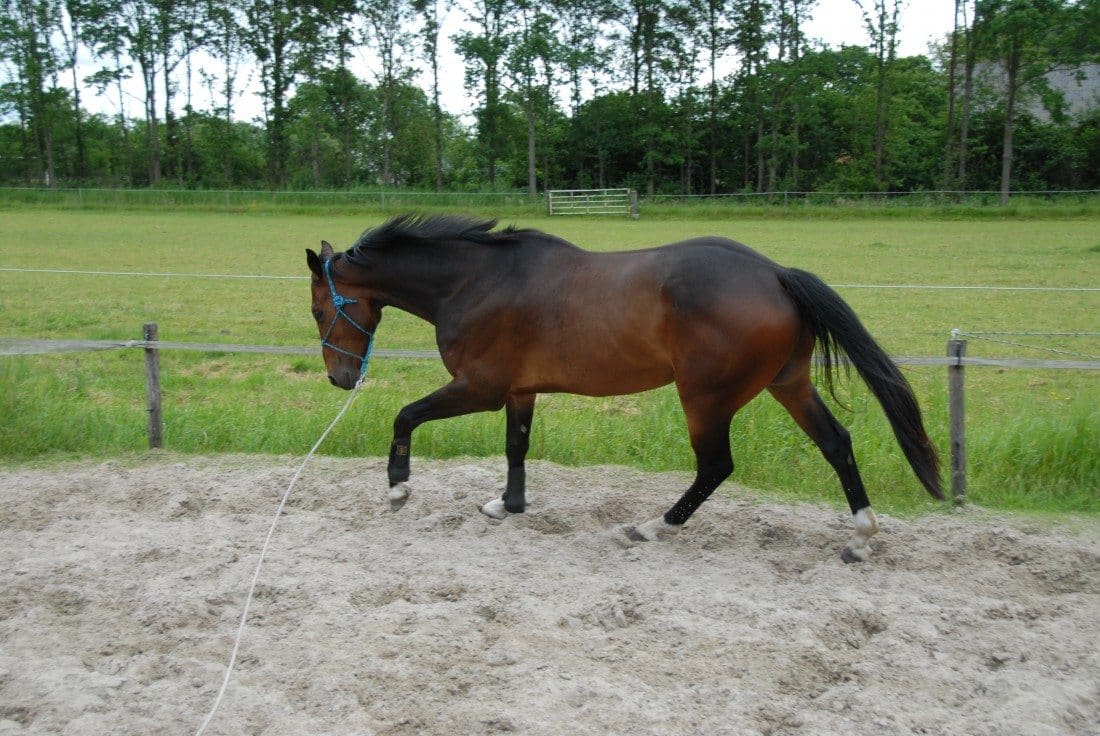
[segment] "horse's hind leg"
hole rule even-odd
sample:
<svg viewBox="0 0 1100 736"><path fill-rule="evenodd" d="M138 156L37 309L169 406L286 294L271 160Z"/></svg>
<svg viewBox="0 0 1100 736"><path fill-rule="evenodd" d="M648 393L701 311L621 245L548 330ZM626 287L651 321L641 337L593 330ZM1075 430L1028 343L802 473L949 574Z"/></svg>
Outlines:
<svg viewBox="0 0 1100 736"><path fill-rule="evenodd" d="M722 482L732 474L734 465L730 448L729 431L733 415L743 402L732 400L726 395L716 396L711 394L686 396L681 386L681 402L685 411L692 447L696 455L697 469L695 480L680 499L662 516L626 530L627 536L634 541L654 541L677 532L688 519Z"/></svg>
<svg viewBox="0 0 1100 736"><path fill-rule="evenodd" d="M837 473L854 518L855 534L841 554L842 559L848 563L864 561L870 556L869 539L878 532L878 523L868 498L854 458L850 436L846 429L837 421L810 382L806 375L793 382L769 387L769 391L787 410L799 425L819 448L825 458Z"/></svg>
<svg viewBox="0 0 1100 736"><path fill-rule="evenodd" d="M505 401L506 419L506 455L508 462L508 470L506 490L501 498L489 501L482 508L482 512L493 518L502 519L509 513L522 513L525 509L525 458L529 447L530 433L536 395L531 393L518 396L509 396Z"/></svg>

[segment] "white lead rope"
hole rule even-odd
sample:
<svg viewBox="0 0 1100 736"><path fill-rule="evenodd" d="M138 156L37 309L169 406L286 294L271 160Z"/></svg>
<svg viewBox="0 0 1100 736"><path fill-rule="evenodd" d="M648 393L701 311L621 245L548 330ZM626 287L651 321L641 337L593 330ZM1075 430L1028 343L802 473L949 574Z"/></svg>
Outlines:
<svg viewBox="0 0 1100 736"><path fill-rule="evenodd" d="M358 395L365 376L365 370L348 398L334 419L317 440L301 463L286 490L277 509L260 552L245 601L231 654L220 689L210 710L195 735L202 736L220 705L228 686L235 665L249 610L254 594L263 561L268 549L279 519L290 495L304 468L331 431L346 412Z"/></svg>

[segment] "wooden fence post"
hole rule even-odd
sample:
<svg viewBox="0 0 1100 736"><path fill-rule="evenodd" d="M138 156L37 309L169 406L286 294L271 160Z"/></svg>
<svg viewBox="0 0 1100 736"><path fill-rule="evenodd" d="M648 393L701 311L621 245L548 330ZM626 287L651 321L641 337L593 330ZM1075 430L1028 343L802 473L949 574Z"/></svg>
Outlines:
<svg viewBox="0 0 1100 736"><path fill-rule="evenodd" d="M147 386L148 428L149 448L154 449L163 447L162 393L160 381L159 360L159 348L147 346L144 348ZM146 343L155 343L158 339L158 328L156 323L145 323L143 327L143 338Z"/></svg>
<svg viewBox="0 0 1100 736"><path fill-rule="evenodd" d="M951 471L951 487L953 498L956 504L965 504L966 488L965 406L964 385L964 366L962 360L966 353L967 341L958 339L955 333L947 343L947 356L957 360L948 367Z"/></svg>

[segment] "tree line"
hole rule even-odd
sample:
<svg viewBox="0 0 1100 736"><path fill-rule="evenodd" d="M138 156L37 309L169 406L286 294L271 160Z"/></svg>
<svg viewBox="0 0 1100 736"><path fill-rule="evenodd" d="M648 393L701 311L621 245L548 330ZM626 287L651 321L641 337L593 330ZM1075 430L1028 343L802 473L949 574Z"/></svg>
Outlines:
<svg viewBox="0 0 1100 736"><path fill-rule="evenodd" d="M868 45L830 48L808 40L804 32L816 0L4 0L0 27L0 182L8 184L308 188L371 186L474 190L628 186L652 194L806 191L906 191L940 189L1088 189L1100 187L1100 114L1095 105L1071 114L1050 74L1060 71L1080 84L1100 59L1100 0L955 0L953 30L926 55L898 56L900 0L851 0L861 12ZM476 101L472 126L441 109L440 49L450 43L464 61L466 90ZM119 111L128 109L128 84L141 89L139 116L90 114L83 107L89 93L116 98ZM263 106L259 120L238 120L246 75L254 75ZM350 62L365 52L374 62L368 79L357 78ZM463 31L444 37L443 18L456 12L464 18ZM211 103L203 110L194 104L202 91ZM94 58L94 72L78 60Z"/></svg>

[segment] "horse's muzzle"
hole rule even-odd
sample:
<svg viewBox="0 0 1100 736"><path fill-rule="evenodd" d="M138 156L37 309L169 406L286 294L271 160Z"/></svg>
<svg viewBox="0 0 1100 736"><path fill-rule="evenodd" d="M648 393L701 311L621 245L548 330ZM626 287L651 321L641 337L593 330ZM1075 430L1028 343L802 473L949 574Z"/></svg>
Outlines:
<svg viewBox="0 0 1100 736"><path fill-rule="evenodd" d="M358 379L358 375L348 370L340 370L336 375L330 374L328 377L332 385L345 390L350 390L354 388Z"/></svg>

